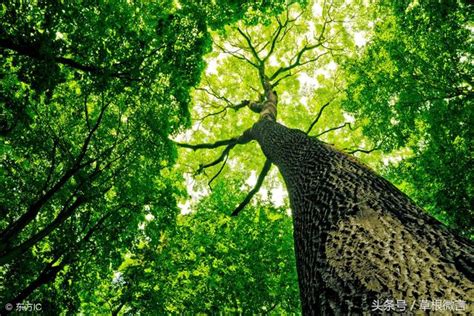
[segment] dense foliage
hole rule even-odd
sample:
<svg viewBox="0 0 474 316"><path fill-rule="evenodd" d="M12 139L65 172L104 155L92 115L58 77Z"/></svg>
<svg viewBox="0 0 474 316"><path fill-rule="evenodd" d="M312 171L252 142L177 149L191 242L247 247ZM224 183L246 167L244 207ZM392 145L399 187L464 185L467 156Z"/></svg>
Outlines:
<svg viewBox="0 0 474 316"><path fill-rule="evenodd" d="M250 5L216 5L198 6L192 1L177 7L172 1L127 3L115 2L100 5L96 2L77 4L73 2L11 2L1 6L0 52L1 56L1 103L0 130L2 137L0 202L2 213L0 220L1 236L1 278L0 295L2 303L24 301L27 297L43 304L44 309L50 311L79 310L82 290L74 285L79 278L90 287L98 279L106 279L122 263L123 255L137 244L139 225L151 214L162 227L172 226L178 213L176 198L183 192L179 187L180 177L168 170L176 158L175 149L167 137L189 124L189 89L198 82L203 66L202 55L209 50L208 24L215 28L242 17L253 7L252 20L258 17L257 7ZM216 20L208 23L205 19L208 11L214 11ZM272 8L268 3L262 10Z"/></svg>
<svg viewBox="0 0 474 316"><path fill-rule="evenodd" d="M473 138L474 115L472 83L473 64L472 7L460 1L421 1L410 3L396 2L392 5L381 7L379 19L375 27L375 33L362 58L351 62L347 72L349 77L348 98L345 103L346 109L356 112L360 119L368 118L370 123L364 126L364 133L380 144L385 151L407 146L412 154L399 164L392 165L387 171L387 176L436 217L465 235L472 236L474 224L474 187Z"/></svg>
<svg viewBox="0 0 474 316"><path fill-rule="evenodd" d="M263 192L236 219L228 216L249 190L265 159L254 143L234 148L230 158L205 170L201 167L221 154L214 151L177 150L172 138L198 143L233 137L255 123L256 114L237 105L243 100L258 99L259 74L249 62L255 59L243 33L269 57L264 62L269 73L278 74L279 120L291 127L306 130L311 126L311 135L361 157L374 168L380 170L437 217L466 235L472 234L473 221L472 66L472 7L459 1L396 2L392 5L369 5L364 1L298 1L300 5L282 1L159 1L95 2L13 1L0 5L0 303L37 302L49 313L82 312L88 314L199 312L298 313L299 303L293 254L291 221L286 200L274 205L284 190L275 169L271 171ZM205 199L188 202L193 212L180 214L180 203L188 197L186 191ZM362 33L369 41L365 46L354 39ZM384 168L381 159L398 162ZM315 49L304 49L317 41Z"/></svg>
<svg viewBox="0 0 474 316"><path fill-rule="evenodd" d="M80 309L88 313L105 313L127 306L127 310L133 314L139 313L148 314L152 312L159 314L193 312L212 313L223 312L264 313L268 311L297 313L299 309L299 300L293 251L292 225L291 219L283 209L277 209L267 204L251 208L237 220L229 216L229 209L243 194L236 194L240 185L236 182L220 183L210 196L204 199L197 205L194 213L178 216L176 226L156 227L156 219L145 222L138 234L138 243L125 255L125 259L114 275L109 275L107 279L95 279L93 273L86 283L83 276L77 280L79 287L84 286L82 293L83 305ZM95 291L91 292L87 291L93 281Z"/></svg>

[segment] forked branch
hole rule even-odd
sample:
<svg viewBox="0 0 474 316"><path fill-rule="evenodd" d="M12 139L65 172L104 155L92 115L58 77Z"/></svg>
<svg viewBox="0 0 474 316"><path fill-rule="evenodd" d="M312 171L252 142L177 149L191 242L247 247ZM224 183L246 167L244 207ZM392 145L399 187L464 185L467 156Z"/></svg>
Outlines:
<svg viewBox="0 0 474 316"><path fill-rule="evenodd" d="M184 143L174 142L177 146L194 150L205 149L214 149L219 147L231 145L244 144L249 142L253 139L250 136L250 131L246 130L241 136L232 138L230 139L217 141L213 143L191 144Z"/></svg>
<svg viewBox="0 0 474 316"><path fill-rule="evenodd" d="M191 144L181 143L175 142L178 146L194 150L205 149L212 149L224 146L226 147L219 156L213 161L209 163L205 164L201 164L195 174L200 174L205 169L216 165L223 161L224 161L221 167L217 173L212 177L208 183L209 187L213 181L219 176L223 169L226 163L228 156L230 152L236 145L240 144L244 144L249 142L253 139L251 136L250 130L246 130L241 136L232 138L227 140L223 140L212 143L194 144L196 145Z"/></svg>
<svg viewBox="0 0 474 316"><path fill-rule="evenodd" d="M218 158L211 162L206 164L201 164L196 172L196 174L200 174L204 169L214 166L218 164L226 159L230 151L235 147L237 143L231 143L226 147ZM220 173L221 171L217 172Z"/></svg>

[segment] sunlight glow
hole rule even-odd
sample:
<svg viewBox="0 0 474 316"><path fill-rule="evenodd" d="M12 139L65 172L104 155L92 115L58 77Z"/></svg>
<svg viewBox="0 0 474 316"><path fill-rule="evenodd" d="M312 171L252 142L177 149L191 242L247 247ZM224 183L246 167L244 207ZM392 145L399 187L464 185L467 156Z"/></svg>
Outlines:
<svg viewBox="0 0 474 316"><path fill-rule="evenodd" d="M320 4L316 2L313 6L312 9L313 16L316 17L322 16L323 10Z"/></svg>
<svg viewBox="0 0 474 316"><path fill-rule="evenodd" d="M367 41L367 40L365 36L365 32L361 32L363 31L359 32L354 32L354 41L356 45L356 46L360 47L366 45Z"/></svg>

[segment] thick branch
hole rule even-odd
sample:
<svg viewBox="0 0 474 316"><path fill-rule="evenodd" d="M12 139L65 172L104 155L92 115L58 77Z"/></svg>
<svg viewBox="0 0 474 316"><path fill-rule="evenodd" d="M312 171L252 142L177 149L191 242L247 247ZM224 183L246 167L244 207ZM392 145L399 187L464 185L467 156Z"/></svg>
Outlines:
<svg viewBox="0 0 474 316"><path fill-rule="evenodd" d="M10 38L0 38L0 48L7 49L13 51L17 54L42 61L50 61L67 66L71 68L96 75L106 74L118 78L125 78L129 80L136 80L140 78L131 78L130 73L126 73L117 71L112 71L113 68L121 66L124 62L117 63L108 68L100 67L93 65L89 65L81 63L73 59L60 56L56 56L44 54L39 43L17 43ZM154 49L151 53L156 52Z"/></svg>
<svg viewBox="0 0 474 316"><path fill-rule="evenodd" d="M180 147L186 148L194 150L205 149L213 149L235 143L236 142L238 138L230 138L232 139L216 141L215 143L192 144L191 144L175 142L176 145Z"/></svg>
<svg viewBox="0 0 474 316"><path fill-rule="evenodd" d="M79 250L84 244L88 243L93 234L100 228L106 219L111 216L114 212L110 211L103 216L91 227L83 238L72 247L67 254L62 253L56 255L52 261L48 263L36 279L33 281L16 296L16 297L9 301L13 306L23 301L37 289L41 286L50 282L54 280L58 272L60 272L66 264L70 264L74 261L77 256ZM58 265L56 264L62 256L63 258Z"/></svg>
<svg viewBox="0 0 474 316"><path fill-rule="evenodd" d="M57 63L63 64L71 67L85 72L96 73L104 72L104 69L97 67L89 65L85 65L73 60L69 58L52 56L42 55L40 51L40 46L34 43L30 44L19 44L15 43L10 39L6 38L2 38L0 41L0 47L6 49L12 50L21 55L41 60L45 60L49 59L54 61Z"/></svg>
<svg viewBox="0 0 474 316"><path fill-rule="evenodd" d="M64 207L55 219L47 226L42 230L18 246L11 249L6 253L4 253L0 259L0 265L3 265L14 259L14 258L19 256L36 244L46 236L48 235L68 218L70 217L75 210L85 202L84 197L78 197L70 206Z"/></svg>
<svg viewBox="0 0 474 316"><path fill-rule="evenodd" d="M263 181L268 173L271 167L272 163L267 159L258 177L257 182L254 188L249 192L245 198L237 207L232 213L231 215L233 216L237 216L241 210L243 210L248 204L251 200L254 195L259 191L263 183Z"/></svg>
<svg viewBox="0 0 474 316"><path fill-rule="evenodd" d="M107 108L110 103L105 103L102 99L102 108L97 120L84 141L79 154L72 165L58 181L58 182L45 193L29 206L28 211L24 214L16 221L9 225L1 234L1 238L0 251L4 249L10 240L17 235L34 219L41 209L79 170L85 166L85 165L81 163L86 154L91 140L96 130L98 129Z"/></svg>
<svg viewBox="0 0 474 316"><path fill-rule="evenodd" d="M249 142L253 139L251 136L250 130L246 130L241 136L232 138L230 139L217 141L213 143L193 144L174 142L177 146L194 150L205 149L212 149L224 146L241 144L245 144Z"/></svg>

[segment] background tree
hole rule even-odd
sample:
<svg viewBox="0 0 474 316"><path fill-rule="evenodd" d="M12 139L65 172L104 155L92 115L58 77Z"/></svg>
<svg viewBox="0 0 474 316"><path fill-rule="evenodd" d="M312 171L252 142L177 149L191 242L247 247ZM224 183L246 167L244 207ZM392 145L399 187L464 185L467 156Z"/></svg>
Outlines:
<svg viewBox="0 0 474 316"><path fill-rule="evenodd" d="M192 311L196 313L224 312L231 313L267 313L271 311L278 313L298 313L300 308L293 251L292 225L291 220L284 208L275 208L267 203L252 207L237 221L227 214L229 205L236 203L244 194L234 194L244 184L234 181L218 183L211 195L199 202L194 213L178 215L177 226L161 227L159 236L155 233L157 229L152 219L144 225L140 241L128 254L114 276L95 281L97 292L83 301L82 310L87 313L106 313L119 306L124 313L182 313ZM83 282L84 286L90 286L88 282Z"/></svg>
<svg viewBox="0 0 474 316"><path fill-rule="evenodd" d="M82 277L91 281L95 278L107 278L121 263L122 255L133 246L141 222L151 215L163 225L172 225L177 214L176 199L181 193L178 178L168 170L177 156L168 136L189 124L189 88L198 83L203 64L202 55L208 51L210 42L208 26L218 27L241 18L258 21L258 8L267 13L273 5L277 11L281 7L276 0L260 7L249 3L235 4L202 4L182 2L179 8L171 1L128 3L113 2L100 5L96 2L66 3L13 1L1 6L0 52L1 56L1 100L0 131L2 138L2 173L0 202L2 213L0 220L0 296L3 309L7 301L14 304L33 297L49 312L78 311L80 296L73 282ZM216 20L204 20L207 15Z"/></svg>
<svg viewBox="0 0 474 316"><path fill-rule="evenodd" d="M473 137L472 74L473 70L472 57L472 6L462 1L428 1L413 3L403 1L380 7L379 20L375 22L375 32L367 49L361 58L348 62L346 76L348 80L347 99L344 103L345 108L356 113L359 119L370 119L370 124L364 125L364 133L387 151L406 146L411 152L401 163L392 164L385 172L389 178L432 214L461 233L472 238L473 220L473 179L474 171L472 165Z"/></svg>

